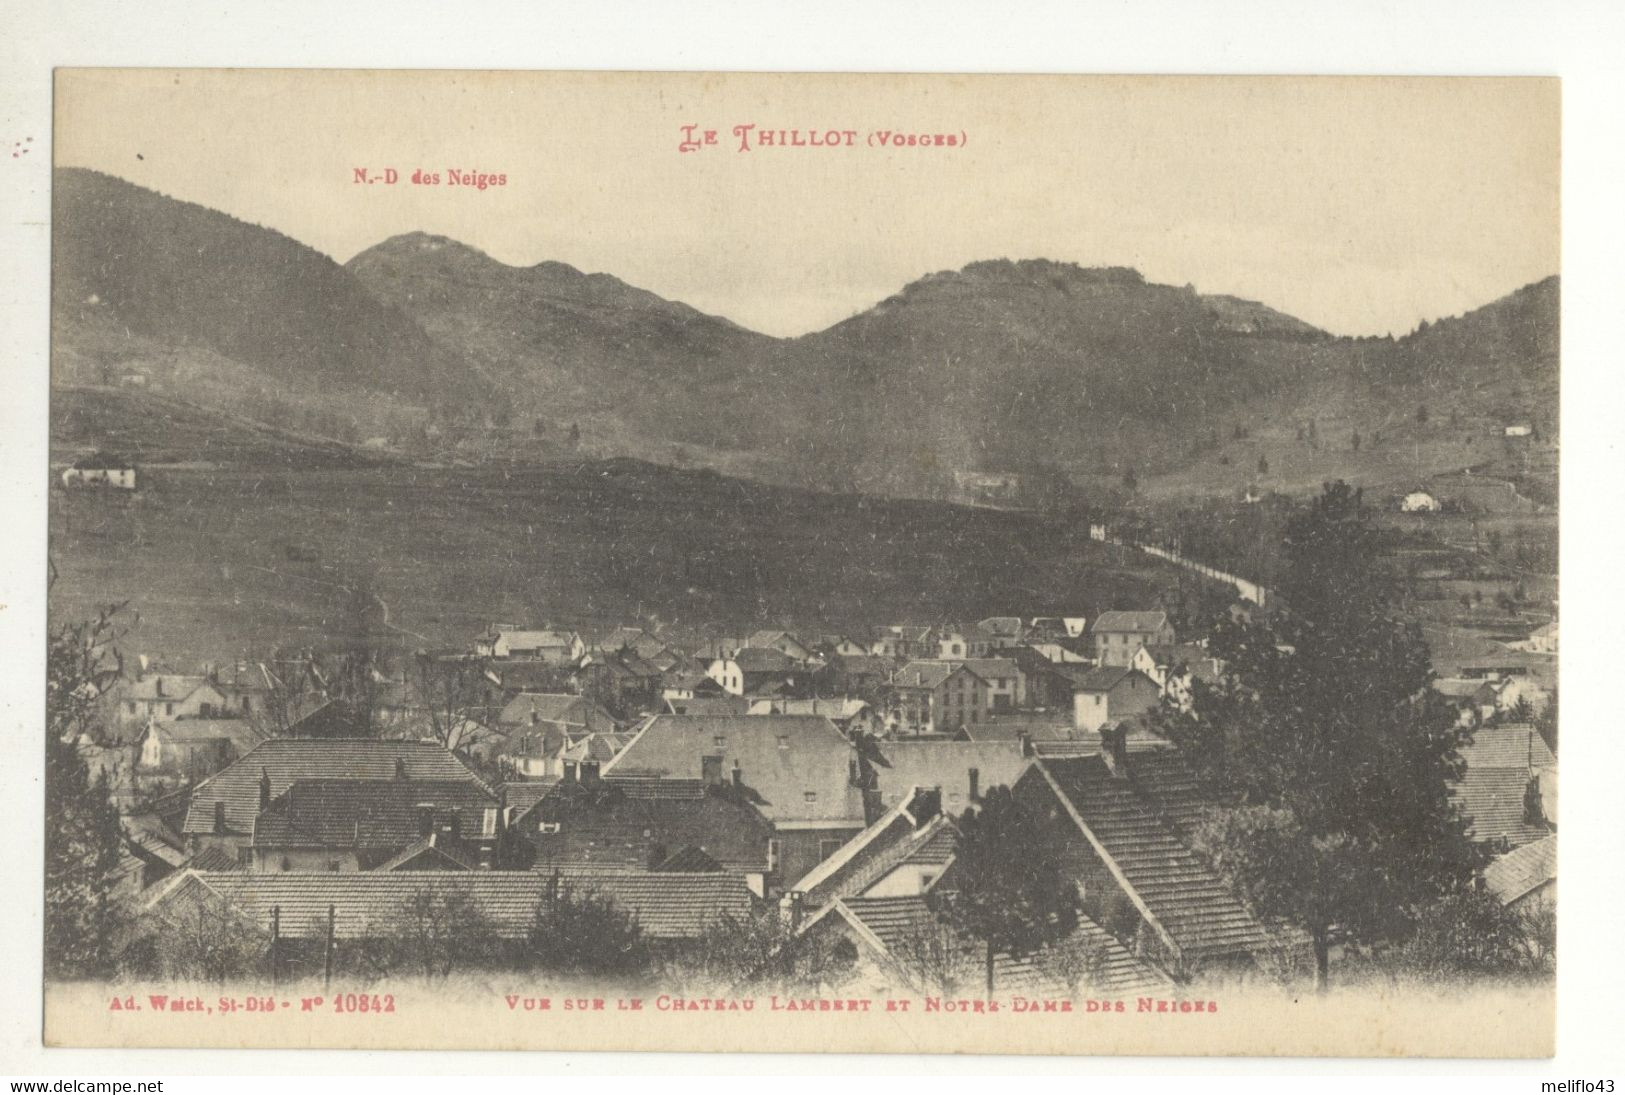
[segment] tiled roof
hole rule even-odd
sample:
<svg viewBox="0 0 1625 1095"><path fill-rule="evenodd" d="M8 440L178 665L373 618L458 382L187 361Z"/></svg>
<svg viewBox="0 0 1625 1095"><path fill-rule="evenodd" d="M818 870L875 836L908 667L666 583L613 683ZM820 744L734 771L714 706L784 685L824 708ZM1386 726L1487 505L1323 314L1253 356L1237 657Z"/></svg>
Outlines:
<svg viewBox="0 0 1625 1095"><path fill-rule="evenodd" d="M487 827L488 811L495 812L499 799L488 787L465 780L374 780L300 779L275 798L254 822L252 844L258 848L399 848L422 836L418 814L419 805L433 806L436 819L455 813L462 838L477 838Z"/></svg>
<svg viewBox="0 0 1625 1095"><path fill-rule="evenodd" d="M742 671L750 673L768 673L789 672L798 669L798 662L773 647L747 647L738 651L732 659Z"/></svg>
<svg viewBox="0 0 1625 1095"><path fill-rule="evenodd" d="M560 778L555 776L526 781L515 781L502 784L500 790L503 804L513 810L515 816L521 814L545 798L560 786Z"/></svg>
<svg viewBox="0 0 1625 1095"><path fill-rule="evenodd" d="M229 689L236 692L268 692L279 684L265 663L233 663L217 669L213 674L215 683L220 687Z"/></svg>
<svg viewBox="0 0 1625 1095"><path fill-rule="evenodd" d="M877 741L869 759L885 804L894 805L913 788L941 788L944 808L957 813L970 805L969 772L976 769L979 793L998 785L1012 786L1029 764L1018 740L989 742L963 741Z"/></svg>
<svg viewBox="0 0 1625 1095"><path fill-rule="evenodd" d="M1484 880L1488 889L1499 897L1503 904L1510 904L1556 878L1556 835L1551 834L1510 851L1494 860L1484 869Z"/></svg>
<svg viewBox="0 0 1625 1095"><path fill-rule="evenodd" d="M180 746L190 746L218 740L228 741L237 752L244 754L266 739L266 733L250 722L242 719L203 719L199 718L152 723L152 728L164 742Z"/></svg>
<svg viewBox="0 0 1625 1095"><path fill-rule="evenodd" d="M217 845L210 845L200 851L185 863L186 868L215 872L230 872L244 869L238 859L229 852Z"/></svg>
<svg viewBox="0 0 1625 1095"><path fill-rule="evenodd" d="M1469 678L1440 678L1432 682L1433 690L1443 696L1454 699L1470 699L1481 698L1487 702L1493 702L1494 689L1488 680Z"/></svg>
<svg viewBox="0 0 1625 1095"><path fill-rule="evenodd" d="M829 698L812 698L810 699L790 699L782 702L782 714L825 716L835 721L849 719L863 712L869 705L864 701L856 698L833 699Z"/></svg>
<svg viewBox="0 0 1625 1095"><path fill-rule="evenodd" d="M677 778L654 776L638 776L615 773L613 780L614 787L627 797L652 799L659 798L686 799L704 798L706 793L702 780L697 778Z"/></svg>
<svg viewBox="0 0 1625 1095"><path fill-rule="evenodd" d="M189 676L153 673L143 677L128 686L123 698L133 700L158 700L179 702L209 682L204 676Z"/></svg>
<svg viewBox="0 0 1625 1095"><path fill-rule="evenodd" d="M601 763L607 762L615 756L630 742L632 735L617 733L593 733L577 740L563 749L560 756L563 761L571 762L594 761Z"/></svg>
<svg viewBox="0 0 1625 1095"><path fill-rule="evenodd" d="M812 907L820 906L840 897L857 896L918 853L940 833L947 834L947 856L942 862L952 858L954 847L954 828L947 817L939 812L922 823L917 813L931 804L921 796L910 793L907 801L898 803L800 879L791 888L802 892L806 903ZM919 862L934 862L929 857Z"/></svg>
<svg viewBox="0 0 1625 1095"><path fill-rule="evenodd" d="M510 649L528 650L533 649L568 648L572 646L575 637L572 633L549 630L505 630L497 632L497 638L505 638Z"/></svg>
<svg viewBox="0 0 1625 1095"><path fill-rule="evenodd" d="M1160 611L1110 611L1101 613L1090 630L1095 633L1155 633L1167 625L1167 613Z"/></svg>
<svg viewBox="0 0 1625 1095"><path fill-rule="evenodd" d="M1087 917L1080 916L1078 928L1061 946L1086 947L1099 953L1099 966L1085 982L1089 990L1105 995L1124 995L1166 987L1170 979L1137 958ZM934 915L922 896L882 898L846 898L839 901L836 909L861 926L870 936L880 942L888 956L906 955L910 937L935 929ZM1043 991L1061 994L1070 990L1058 976L1045 970L1040 959L1034 956L1014 958L1004 953L995 956L994 983L1000 991ZM980 963L980 945L967 941L968 958Z"/></svg>
<svg viewBox="0 0 1625 1095"><path fill-rule="evenodd" d="M891 674L895 667L895 662L889 658L877 655L833 655L829 661L829 666L836 674L848 676L868 676L877 677L883 680Z"/></svg>
<svg viewBox="0 0 1625 1095"><path fill-rule="evenodd" d="M580 695L553 693L521 692L504 706L498 718L500 724L507 726L531 724L532 718L541 723L551 723L569 727L587 727L590 721L592 729L612 730L616 724L612 716L600 706L592 704Z"/></svg>
<svg viewBox="0 0 1625 1095"><path fill-rule="evenodd" d="M1469 823L1469 833L1475 841L1504 842L1513 847L1532 842L1549 835L1550 829L1543 825L1533 823L1526 815L1526 793L1533 774L1526 768L1470 767L1452 789L1452 797Z"/></svg>
<svg viewBox="0 0 1625 1095"><path fill-rule="evenodd" d="M731 871L766 871L769 840L775 835L772 827L755 809L714 794L693 798L642 798L616 794L596 797L578 786L544 802L538 809L539 818L559 825L559 831L543 833L526 824L522 835L536 847L535 869L558 865L647 869L685 847L697 848Z"/></svg>
<svg viewBox="0 0 1625 1095"><path fill-rule="evenodd" d="M739 780L753 795L757 807L773 822L862 822L864 815L861 791L851 778L858 754L826 717L793 715L722 717L660 715L650 718L632 742L601 770L604 777L649 776L695 780L705 778L702 757L720 756L722 778L732 780L737 767Z"/></svg>
<svg viewBox="0 0 1625 1095"><path fill-rule="evenodd" d="M1128 676L1139 671L1130 668L1117 666L1077 667L1063 665L1056 668L1070 680L1077 691L1100 693L1108 692Z"/></svg>
<svg viewBox="0 0 1625 1095"><path fill-rule="evenodd" d="M296 779L336 779L393 780L403 775L408 780L467 780L484 789L485 785L453 753L432 742L341 738L271 738L194 788L183 829L185 833L209 833L214 831L215 803L224 803L227 831L248 835L259 810L260 779L262 771L270 777L272 798L282 795Z"/></svg>
<svg viewBox="0 0 1625 1095"><path fill-rule="evenodd" d="M503 938L525 938L552 884L552 875L536 872L488 871L374 871L349 873L277 873L273 874L193 872L180 884L166 889L155 903L161 908L184 899L187 888L202 887L240 910L252 922L269 929L273 909L280 910L279 930L285 938L320 937L325 934L329 907L334 907L336 938L353 939L389 932L403 905L421 891L438 895L467 894ZM559 883L577 891L596 891L636 917L645 934L656 939L696 937L721 914L748 915L756 902L741 876L723 873L629 873L614 875L575 875L564 871Z"/></svg>
<svg viewBox="0 0 1625 1095"><path fill-rule="evenodd" d="M384 872L406 869L415 861L436 864L433 868L418 867L410 868L416 870L432 869L437 870L475 870L478 865L466 858L460 850L452 846L437 844L437 834L430 834L411 843L394 856L377 865L373 870Z"/></svg>
<svg viewBox="0 0 1625 1095"><path fill-rule="evenodd" d="M667 705L673 712L692 716L725 717L746 715L750 703L744 696L728 695L697 695L688 699L668 700ZM677 708L683 709L678 713Z"/></svg>
<svg viewBox="0 0 1625 1095"><path fill-rule="evenodd" d="M1023 620L1019 617L990 617L979 621L975 627L983 633L1000 637L1014 638L1019 636L1023 630Z"/></svg>
<svg viewBox="0 0 1625 1095"><path fill-rule="evenodd" d="M960 668L957 663L929 660L919 660L907 663L892 676L891 684L901 687L935 689L939 687Z"/></svg>
<svg viewBox="0 0 1625 1095"><path fill-rule="evenodd" d="M1116 864L1129 885L1188 959L1251 954L1272 945L1268 934L1237 897L1185 843L1185 835L1205 807L1192 774L1173 750L1158 750L1135 754L1126 779L1113 776L1100 756L1044 761L1039 765Z"/></svg>
<svg viewBox="0 0 1625 1095"><path fill-rule="evenodd" d="M1516 723L1475 729L1472 742L1458 751L1469 768L1484 767L1535 769L1555 766L1558 762L1538 731L1530 724Z"/></svg>

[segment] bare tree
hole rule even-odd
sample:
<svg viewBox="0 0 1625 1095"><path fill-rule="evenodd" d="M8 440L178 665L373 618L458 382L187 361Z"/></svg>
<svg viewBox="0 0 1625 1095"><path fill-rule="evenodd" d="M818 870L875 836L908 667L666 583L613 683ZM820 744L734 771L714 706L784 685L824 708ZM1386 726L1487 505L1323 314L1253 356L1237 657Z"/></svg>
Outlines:
<svg viewBox="0 0 1625 1095"><path fill-rule="evenodd" d="M893 967L913 991L955 997L963 991L973 989L984 975L982 950L979 944L940 919L933 918L888 948Z"/></svg>
<svg viewBox="0 0 1625 1095"><path fill-rule="evenodd" d="M485 702L488 694L482 663L478 659L434 657L420 650L413 660L408 672L407 685L415 704L423 710L432 737L449 750L467 749L486 735L489 713Z"/></svg>

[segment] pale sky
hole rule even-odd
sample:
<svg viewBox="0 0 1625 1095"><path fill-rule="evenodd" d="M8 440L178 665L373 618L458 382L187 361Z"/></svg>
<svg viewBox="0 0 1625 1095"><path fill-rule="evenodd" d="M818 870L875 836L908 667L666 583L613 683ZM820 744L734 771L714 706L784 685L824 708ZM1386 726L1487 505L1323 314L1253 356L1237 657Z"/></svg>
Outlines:
<svg viewBox="0 0 1625 1095"><path fill-rule="evenodd" d="M1151 280L1255 299L1338 334L1402 333L1424 319L1467 311L1559 269L1559 92L1556 80L841 76L280 71L59 70L55 162L91 168L279 230L342 261L392 235L418 230L455 238L517 266L552 260L603 273L767 333L790 336L822 328L868 307L924 274L992 257L1135 266ZM733 126L855 132L854 147L757 148L739 153ZM870 135L883 130L964 135L963 147L871 148ZM449 169L506 174L507 185L482 191L443 185ZM679 154L685 123L718 130L716 146ZM400 172L396 185L353 183L356 167ZM411 186L413 168L441 173L442 186Z"/></svg>

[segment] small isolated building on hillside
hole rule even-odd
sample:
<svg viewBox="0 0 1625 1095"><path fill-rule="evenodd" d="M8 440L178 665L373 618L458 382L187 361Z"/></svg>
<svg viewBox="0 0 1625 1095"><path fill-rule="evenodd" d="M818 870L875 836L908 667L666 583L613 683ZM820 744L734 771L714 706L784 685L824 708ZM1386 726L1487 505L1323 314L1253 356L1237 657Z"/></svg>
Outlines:
<svg viewBox="0 0 1625 1095"><path fill-rule="evenodd" d="M134 491L137 486L137 469L135 463L127 457L112 453L98 452L80 458L62 472L61 480L65 487L103 487Z"/></svg>
<svg viewBox="0 0 1625 1095"><path fill-rule="evenodd" d="M1438 513L1441 508L1439 501L1430 493L1422 491L1415 491L1406 495L1401 502L1401 511L1407 513Z"/></svg>

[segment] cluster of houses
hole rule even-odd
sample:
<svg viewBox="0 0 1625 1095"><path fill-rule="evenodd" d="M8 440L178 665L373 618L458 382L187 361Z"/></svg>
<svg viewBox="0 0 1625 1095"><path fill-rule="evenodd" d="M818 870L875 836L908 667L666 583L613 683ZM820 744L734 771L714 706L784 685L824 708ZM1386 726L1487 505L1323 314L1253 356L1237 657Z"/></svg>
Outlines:
<svg viewBox="0 0 1625 1095"><path fill-rule="evenodd" d="M430 891L467 897L495 932L523 937L538 902L565 886L599 892L633 915L649 938L676 945L701 938L720 916L776 916L798 946L846 939L876 983L906 983L921 935L935 930L931 898L956 886L957 821L993 787L1008 787L1044 821L1085 910L1073 942L1093 993L1137 994L1217 971L1240 973L1268 964L1295 941L1260 923L1195 850L1192 834L1207 803L1179 754L1142 717L1165 697L1185 703L1192 682L1220 671L1201 644L1180 644L1164 612L1122 611L1085 619L994 617L967 627L886 625L860 637L768 631L685 646L640 628L622 628L591 640L567 629L492 627L464 651L419 652L420 667L439 665L474 678L457 732L433 734L411 719L428 703L401 681L381 679L376 701L392 720L370 737L330 718L335 705L317 665L235 665L192 677L146 671L111 694L119 724L133 729L134 768L168 773L175 789L134 799L125 813L129 892L148 916L166 918L204 903L284 940L362 941L382 931L407 895ZM1501 853L1496 875L1509 903L1550 893L1556 760L1527 726L1500 724L1477 746L1457 793L1478 837ZM997 979L1010 990L1060 990L1054 963L999 955ZM278 706L293 710L275 727L268 718Z"/></svg>

